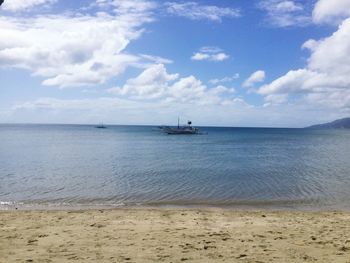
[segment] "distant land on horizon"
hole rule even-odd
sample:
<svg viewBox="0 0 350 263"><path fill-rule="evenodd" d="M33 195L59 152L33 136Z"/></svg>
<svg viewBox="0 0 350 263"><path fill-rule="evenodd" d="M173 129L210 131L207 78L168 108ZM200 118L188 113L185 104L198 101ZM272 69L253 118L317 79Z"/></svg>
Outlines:
<svg viewBox="0 0 350 263"><path fill-rule="evenodd" d="M350 129L350 117L348 117L346 118L338 119L334 121L322 124L313 125L305 128L318 129Z"/></svg>

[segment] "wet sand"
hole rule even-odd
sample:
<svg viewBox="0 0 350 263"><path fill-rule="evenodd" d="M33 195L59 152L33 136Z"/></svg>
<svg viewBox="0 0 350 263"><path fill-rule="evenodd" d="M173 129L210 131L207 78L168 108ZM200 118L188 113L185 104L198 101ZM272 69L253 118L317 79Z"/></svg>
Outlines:
<svg viewBox="0 0 350 263"><path fill-rule="evenodd" d="M339 262L350 263L350 212L304 212L238 211L218 209L117 209L111 210L63 211L0 211L0 262L150 262L297 262Z"/></svg>

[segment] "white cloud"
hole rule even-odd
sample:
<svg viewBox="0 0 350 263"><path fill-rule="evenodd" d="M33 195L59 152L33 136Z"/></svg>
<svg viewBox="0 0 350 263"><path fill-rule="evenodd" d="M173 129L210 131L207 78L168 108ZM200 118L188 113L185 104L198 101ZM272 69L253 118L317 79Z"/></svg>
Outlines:
<svg viewBox="0 0 350 263"><path fill-rule="evenodd" d="M225 60L229 58L229 55L226 54L222 52L220 53L219 53L212 55L211 60L216 61L221 61Z"/></svg>
<svg viewBox="0 0 350 263"><path fill-rule="evenodd" d="M116 5L118 12L109 14L100 11L95 14L69 14L38 16L32 18L0 16L0 64L4 67L13 67L27 69L34 75L44 78L43 85L53 85L62 87L87 85L103 83L112 77L119 75L129 66L140 66L139 57L131 54L124 53L125 49L131 41L140 37L143 31L142 26L146 23L153 21L152 12L153 5L146 1L123 1L123 7Z"/></svg>
<svg viewBox="0 0 350 263"><path fill-rule="evenodd" d="M259 70L251 74L249 78L244 81L243 86L244 87L248 88L253 87L256 83L263 82L265 79L265 72L263 70Z"/></svg>
<svg viewBox="0 0 350 263"><path fill-rule="evenodd" d="M95 124L102 121L108 124L152 124L156 125L165 124L171 125L176 123L178 115L183 120L192 120L195 125L236 126L250 127L254 126L261 127L301 127L309 125L317 120L317 122L327 121L341 117L346 115L345 112L333 111L327 108L310 105L306 103L277 105L273 104L268 107L254 107L245 103L240 97L225 101L220 104L210 104L200 105L199 103L172 101L159 101L155 104L153 100L147 101L137 101L114 97L98 97L89 99L72 99L40 98L15 104L10 111L4 112L0 111L0 118L1 122L67 123L88 123Z"/></svg>
<svg viewBox="0 0 350 263"><path fill-rule="evenodd" d="M309 39L309 40L305 42L302 46L302 49L308 49L313 50L317 47L318 43L318 42L313 39Z"/></svg>
<svg viewBox="0 0 350 263"><path fill-rule="evenodd" d="M99 104L94 102L101 102L100 107L103 108L114 106L121 106L121 104L116 104L121 100L117 99L106 98L90 99L77 99L65 100L54 98L40 98L30 102L28 102L17 104L12 108L15 110L27 109L29 110L33 109L56 110L71 110L82 109L82 110L86 109L99 107Z"/></svg>
<svg viewBox="0 0 350 263"><path fill-rule="evenodd" d="M144 70L140 75L135 78L129 79L123 87L117 87L109 89L110 93L118 95L127 95L132 98L149 99L164 97L164 93L166 93L168 88L168 83L178 78L178 74L168 74L163 64L157 64L159 65L154 65Z"/></svg>
<svg viewBox="0 0 350 263"><path fill-rule="evenodd" d="M220 85L216 86L217 87L211 89L211 93L212 92L216 94L224 94L222 93L232 94L236 92L235 88L226 88L228 87L221 85Z"/></svg>
<svg viewBox="0 0 350 263"><path fill-rule="evenodd" d="M152 101L134 101L121 98L100 97L91 99L73 99L41 98L31 101L22 102L14 105L11 111L2 116L0 110L0 119L20 122L28 122L28 120L38 123L88 123L95 124L102 121L107 124L153 124L158 125L163 124L167 124L171 125L177 123L177 117L180 116L182 120L193 120L194 125L228 125L240 122L244 125L248 123L253 123L251 116L257 116L251 112L256 110L247 104L240 98L225 101L221 104L206 104L204 108L198 103L175 101L162 101L155 103Z"/></svg>
<svg viewBox="0 0 350 263"><path fill-rule="evenodd" d="M227 60L229 57L230 56L226 54L221 52L221 53L214 54L210 54L198 52L192 55L191 58L193 60L201 61L201 60L218 61L216 62Z"/></svg>
<svg viewBox="0 0 350 263"><path fill-rule="evenodd" d="M200 50L201 52L206 53L218 53L224 51L220 48L215 46L203 46L205 47L201 47Z"/></svg>
<svg viewBox="0 0 350 263"><path fill-rule="evenodd" d="M27 11L34 8L35 7L39 6L48 5L52 4L58 0L5 0L2 6L2 9L13 12L23 11Z"/></svg>
<svg viewBox="0 0 350 263"><path fill-rule="evenodd" d="M99 7L106 8L111 9L109 8L114 8L114 12L119 13L126 14L135 13L142 13L147 12L157 7L156 3L152 1L136 0L96 0L96 1L95 5Z"/></svg>
<svg viewBox="0 0 350 263"><path fill-rule="evenodd" d="M301 3L294 0L261 0L258 5L258 7L266 12L266 20L270 25L278 27L301 26L308 25L311 21L310 15Z"/></svg>
<svg viewBox="0 0 350 263"><path fill-rule="evenodd" d="M205 96L206 87L203 85L201 81L197 79L193 76L188 76L190 77L186 77L182 78L171 86L169 87L168 91L170 96L170 100L187 101L193 101L197 100L204 96Z"/></svg>
<svg viewBox="0 0 350 263"><path fill-rule="evenodd" d="M237 73L236 73L232 76L228 77L224 77L220 79L217 78L209 80L209 84L210 83L215 85L221 83L230 82L239 78L239 74Z"/></svg>
<svg viewBox="0 0 350 263"><path fill-rule="evenodd" d="M213 5L201 5L196 2L186 2L182 3L176 2L167 2L165 4L167 8L167 12L171 14L188 18L192 20L206 20L218 22L221 22L223 18L227 17L228 18L240 17L240 11L235 8L224 7L220 7Z"/></svg>
<svg viewBox="0 0 350 263"><path fill-rule="evenodd" d="M223 52L222 49L221 49L217 47L202 47L199 51L194 53L191 57L191 60L202 61L202 60L213 61L219 62L222 61L229 59L230 56Z"/></svg>
<svg viewBox="0 0 350 263"><path fill-rule="evenodd" d="M146 60L150 61L156 64L172 64L173 62L172 60L165 58L157 56L150 55L144 54L139 54L140 57L145 59Z"/></svg>
<svg viewBox="0 0 350 263"><path fill-rule="evenodd" d="M350 1L348 0L318 0L313 11L313 21L316 23L331 23L333 24L341 22L341 20L350 16Z"/></svg>
<svg viewBox="0 0 350 263"><path fill-rule="evenodd" d="M276 11L283 12L292 12L299 11L303 10L303 7L301 5L289 0L290 1L282 1L276 2L276 6L274 6L274 8Z"/></svg>
<svg viewBox="0 0 350 263"><path fill-rule="evenodd" d="M197 61L204 60L208 60L210 59L210 55L198 52L196 53L194 53L191 58L193 60L199 60Z"/></svg>
<svg viewBox="0 0 350 263"><path fill-rule="evenodd" d="M258 7L266 12L266 21L270 24L277 27L302 26L308 25L312 22L318 24L324 23L335 24L341 23L344 19L350 16L350 0L316 0L312 11L312 2L293 0L260 0Z"/></svg>
<svg viewBox="0 0 350 263"><path fill-rule="evenodd" d="M282 104L288 101L288 95L286 94L270 94L265 97L265 102L266 102L263 106L265 107L278 104Z"/></svg>
<svg viewBox="0 0 350 263"><path fill-rule="evenodd" d="M234 93L234 89L225 87L221 85L213 88L209 88L198 79L193 76L183 77L179 79L179 74L171 74L167 73L165 66L161 64L153 65L143 71L140 75L135 78L130 79L121 87L112 88L108 90L109 93L131 99L142 100L157 100L171 103L175 102L188 103L193 103L201 105L212 104L219 104L226 103L233 100L232 94Z"/></svg>
<svg viewBox="0 0 350 263"><path fill-rule="evenodd" d="M291 70L283 76L260 88L257 93L268 96L272 94L282 94L298 96L303 100L313 104L317 103L324 106L337 108L350 109L350 21L349 17L340 25L337 31L330 36L324 39L318 41L314 40L308 40L302 47L310 49L311 54L308 60L307 67L296 70Z"/></svg>

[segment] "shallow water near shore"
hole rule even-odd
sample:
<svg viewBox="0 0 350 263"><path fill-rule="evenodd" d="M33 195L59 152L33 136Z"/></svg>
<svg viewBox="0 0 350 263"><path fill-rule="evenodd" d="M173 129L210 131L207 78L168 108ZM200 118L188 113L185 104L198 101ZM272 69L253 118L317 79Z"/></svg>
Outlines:
<svg viewBox="0 0 350 263"><path fill-rule="evenodd" d="M93 126L85 125L4 125L0 126L0 209L19 207L103 207L138 206L209 206L296 209L333 209L350 210L350 130L273 129L265 128L225 128L201 127L202 131L209 134L189 136L175 136L162 134L153 126L110 126L106 129L97 129Z"/></svg>

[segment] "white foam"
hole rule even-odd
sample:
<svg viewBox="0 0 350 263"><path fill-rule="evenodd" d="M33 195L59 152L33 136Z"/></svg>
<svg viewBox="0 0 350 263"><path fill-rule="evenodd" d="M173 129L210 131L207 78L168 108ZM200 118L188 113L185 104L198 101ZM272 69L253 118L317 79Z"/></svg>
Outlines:
<svg viewBox="0 0 350 263"><path fill-rule="evenodd" d="M14 203L15 202L5 201L0 201L0 205L13 205Z"/></svg>

